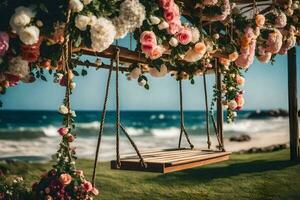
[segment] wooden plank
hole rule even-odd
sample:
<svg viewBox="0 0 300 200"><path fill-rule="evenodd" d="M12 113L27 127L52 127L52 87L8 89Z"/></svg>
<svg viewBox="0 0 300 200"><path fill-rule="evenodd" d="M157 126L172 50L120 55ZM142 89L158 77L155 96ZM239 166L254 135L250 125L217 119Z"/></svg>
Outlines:
<svg viewBox="0 0 300 200"><path fill-rule="evenodd" d="M225 155L227 156L223 156L211 159L198 161L184 164L180 165L175 165L167 167L164 168L164 172L162 173L167 173L179 171L189 169L206 165L213 164L224 161L229 160L229 155Z"/></svg>
<svg viewBox="0 0 300 200"><path fill-rule="evenodd" d="M298 109L297 88L297 73L296 52L296 47L294 47L288 51L288 85L289 107L289 116L290 138L290 159L292 160L296 160L300 159L299 141L299 137L298 116Z"/></svg>
<svg viewBox="0 0 300 200"><path fill-rule="evenodd" d="M165 167L163 163L147 163L147 168L143 168L139 162L133 162L125 161L121 161L121 166L119 169L117 166L116 161L111 161L111 169L123 170L140 171L154 172L163 173Z"/></svg>
<svg viewBox="0 0 300 200"><path fill-rule="evenodd" d="M177 165L185 163L192 162L196 160L203 160L215 158L220 157L226 156L231 154L227 152L222 152L224 153L220 153L211 155L206 155L191 157L185 158L187 159L173 161L173 162L169 164L173 165Z"/></svg>

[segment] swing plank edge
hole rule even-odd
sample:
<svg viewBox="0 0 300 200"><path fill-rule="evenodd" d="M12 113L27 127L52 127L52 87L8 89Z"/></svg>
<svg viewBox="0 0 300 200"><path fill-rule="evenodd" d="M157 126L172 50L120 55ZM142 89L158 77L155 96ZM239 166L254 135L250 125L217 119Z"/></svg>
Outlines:
<svg viewBox="0 0 300 200"><path fill-rule="evenodd" d="M229 160L231 152L224 152L208 150L197 150L199 154L198 156L192 155L191 156L187 155L184 158L180 156L176 157L170 161L169 159L165 159L158 154L150 159L144 158L146 165L147 163L147 168L142 167L138 158L138 157L132 158L134 157L125 157L120 159L121 165L119 169L115 160L111 161L111 169L124 170L139 171L150 172L163 173L167 173L179 171L183 170L202 166L216 163L224 161ZM178 155L184 151L173 150L169 151L160 151L164 153L169 152L173 153L178 151ZM191 152L195 152L195 150L190 150Z"/></svg>

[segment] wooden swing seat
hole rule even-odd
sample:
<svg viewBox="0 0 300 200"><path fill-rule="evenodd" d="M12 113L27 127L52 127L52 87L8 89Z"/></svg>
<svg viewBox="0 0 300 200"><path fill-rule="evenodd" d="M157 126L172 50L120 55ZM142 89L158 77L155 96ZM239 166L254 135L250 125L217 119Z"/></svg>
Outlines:
<svg viewBox="0 0 300 200"><path fill-rule="evenodd" d="M147 165L147 168L142 167L139 157L135 155L128 155L120 159L121 164L121 168L118 168L115 160L111 161L111 169L127 170L138 171L152 172L163 173L169 173L197 167L215 163L228 160L231 153L229 152L223 152L210 150L192 149L194 150L188 149L166 149L168 150L163 150L151 152L145 152L140 154L143 156L144 161Z"/></svg>

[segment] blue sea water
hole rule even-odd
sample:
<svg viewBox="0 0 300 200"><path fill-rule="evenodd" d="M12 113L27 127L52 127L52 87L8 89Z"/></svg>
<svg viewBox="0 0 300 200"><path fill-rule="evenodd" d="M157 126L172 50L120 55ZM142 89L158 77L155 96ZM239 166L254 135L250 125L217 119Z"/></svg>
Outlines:
<svg viewBox="0 0 300 200"><path fill-rule="evenodd" d="M26 160L35 160L36 157L41 157L45 159L50 159L57 149L61 138L56 130L61 127L62 116L56 111L10 111L2 110L0 113L0 159L13 158L22 158ZM139 148L143 150L171 148L177 147L180 130L180 113L177 111L121 111L121 121L123 125L134 140ZM286 131L288 128L287 118L252 119L248 119L249 114L253 111L241 111L238 118L234 124L224 124L225 138L235 135L244 134L249 134L255 137L268 133L276 133L279 131ZM77 148L77 156L84 158L93 158L95 151L96 143L100 125L101 112L97 111L76 111L76 133L78 137L74 144ZM185 125L192 141L196 147L205 148L207 139L206 130L205 111L185 111ZM104 135L100 153L102 159L107 160L113 158L115 154L115 123L116 117L114 111L108 111L104 128ZM120 131L120 145L122 154L127 153L133 153L133 149L125 136ZM212 123L210 124L211 136L213 147L216 147L217 143ZM183 138L183 146L187 146L186 140Z"/></svg>
<svg viewBox="0 0 300 200"><path fill-rule="evenodd" d="M9 139L12 137L15 139L30 139L38 137L42 137L53 136L53 127L57 128L61 126L62 116L55 111L0 111L0 139ZM172 128L180 128L180 113L177 111L123 111L121 114L121 120L122 124L130 129L132 135L148 135L153 133L152 131L157 129L166 130ZM101 112L93 111L76 111L76 131L79 137L94 136L98 133L101 114ZM190 134L205 134L205 111L185 111L185 125ZM115 125L116 115L114 111L108 111L107 113L104 130L104 134L111 135L115 133ZM248 115L251 111L244 111L240 113L239 119L246 119Z"/></svg>

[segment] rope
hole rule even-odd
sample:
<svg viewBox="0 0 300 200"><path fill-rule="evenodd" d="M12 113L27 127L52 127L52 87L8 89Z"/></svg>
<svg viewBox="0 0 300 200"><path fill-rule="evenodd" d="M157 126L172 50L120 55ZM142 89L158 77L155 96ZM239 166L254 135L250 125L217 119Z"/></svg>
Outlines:
<svg viewBox="0 0 300 200"><path fill-rule="evenodd" d="M120 126L121 129L124 133L128 139L131 144L134 148L140 160L140 162L142 166L142 167L147 168L147 165L144 160L141 154L142 153L140 153L138 148L134 142L131 138L127 131L126 130L122 125L121 123Z"/></svg>
<svg viewBox="0 0 300 200"><path fill-rule="evenodd" d="M117 167L119 168L121 167L120 156L119 138L120 120L120 113L119 96L119 56L120 50L117 46L116 51L116 155Z"/></svg>
<svg viewBox="0 0 300 200"><path fill-rule="evenodd" d="M192 148L193 150L194 146L191 142L188 134L185 128L184 123L184 116L183 107L182 88L182 80L179 80L179 84L180 100L180 112L181 128L179 140L178 147L179 150L181 148L182 134L184 133L188 143L189 143L191 150Z"/></svg>
<svg viewBox="0 0 300 200"><path fill-rule="evenodd" d="M213 115L211 113L211 117L213 125L215 131L216 137L218 141L219 147L218 145L219 150L225 151L219 137L219 135L216 123Z"/></svg>
<svg viewBox="0 0 300 200"><path fill-rule="evenodd" d="M104 100L102 113L101 118L100 128L98 138L97 144L95 157L94 162L93 174L92 179L92 183L95 188L95 182L96 172L98 160L98 158L100 147L101 142L103 133L105 118L106 117L107 105L109 90L110 83L113 66L113 59L111 59L111 65L110 67L108 76L106 86L105 96Z"/></svg>
<svg viewBox="0 0 300 200"><path fill-rule="evenodd" d="M210 133L209 120L208 99L207 91L206 76L206 72L204 72L203 75L204 90L205 96L205 100L206 116L206 124L207 140L208 148L209 150L211 146Z"/></svg>

